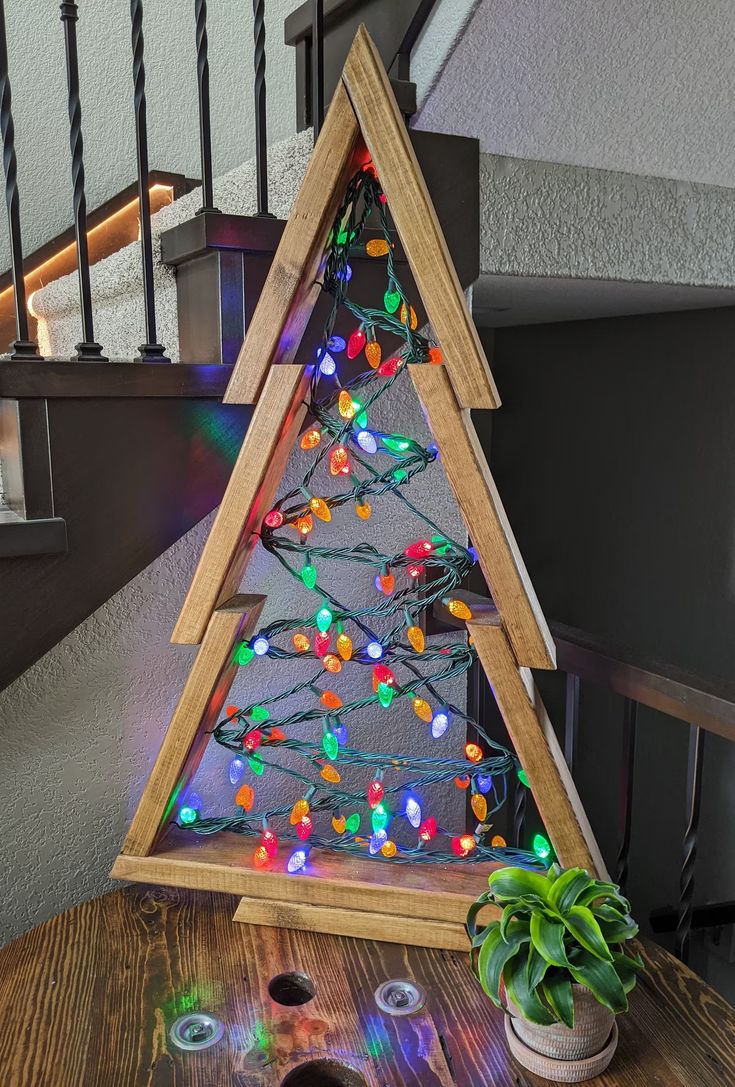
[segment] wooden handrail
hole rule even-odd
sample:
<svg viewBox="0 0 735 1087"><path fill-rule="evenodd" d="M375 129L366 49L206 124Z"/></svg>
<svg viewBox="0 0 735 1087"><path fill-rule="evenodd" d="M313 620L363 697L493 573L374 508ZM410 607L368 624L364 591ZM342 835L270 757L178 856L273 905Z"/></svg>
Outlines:
<svg viewBox="0 0 735 1087"><path fill-rule="evenodd" d="M629 649L608 643L587 633L561 623L549 622L557 651L558 669L587 681L604 684L618 694L689 724L693 724L735 742L735 684L722 680L708 680L661 662L643 661ZM487 598L464 590L455 590L453 596L466 601L476 615L496 610ZM439 628L463 628L465 623L454 618L440 601L434 605L433 617Z"/></svg>

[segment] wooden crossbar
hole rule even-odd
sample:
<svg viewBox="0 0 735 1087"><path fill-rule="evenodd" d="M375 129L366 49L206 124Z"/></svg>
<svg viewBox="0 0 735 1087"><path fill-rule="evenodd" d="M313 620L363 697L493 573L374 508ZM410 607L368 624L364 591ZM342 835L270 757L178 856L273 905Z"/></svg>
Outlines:
<svg viewBox="0 0 735 1087"><path fill-rule="evenodd" d="M526 772L535 802L560 862L565 867L579 866L602 878L607 878L605 865L565 761L556 736L527 669L519 669L508 637L503 627L500 615L486 615L468 622L467 626L521 764Z"/></svg>
<svg viewBox="0 0 735 1087"><path fill-rule="evenodd" d="M172 636L173 643L199 644L217 604L230 598L238 590L257 539L257 531L274 498L306 411L305 401L311 367L287 365L271 369L253 415L242 446Z"/></svg>
<svg viewBox="0 0 735 1087"><path fill-rule="evenodd" d="M236 596L213 614L180 698L164 737L161 748L128 831L122 850L126 854L145 857L152 852L158 838L169 822L177 799L195 774L209 739L208 731L215 725L237 669L234 653L237 643L249 637L258 621L265 599L262 595Z"/></svg>
<svg viewBox="0 0 735 1087"><path fill-rule="evenodd" d="M439 452L443 467L462 514L484 575L509 637L519 665L552 670L555 666L555 645L528 574L468 411L460 409L447 372L443 366L409 365L409 371Z"/></svg>

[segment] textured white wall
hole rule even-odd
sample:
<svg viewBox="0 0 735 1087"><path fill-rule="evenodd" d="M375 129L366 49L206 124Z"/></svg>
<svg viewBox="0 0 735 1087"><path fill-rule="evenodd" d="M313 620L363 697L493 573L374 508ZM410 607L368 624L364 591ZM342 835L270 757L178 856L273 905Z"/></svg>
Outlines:
<svg viewBox="0 0 735 1087"><path fill-rule="evenodd" d="M485 152L735 186L735 145L732 104L735 90L732 44L735 39L735 7L730 0L667 0L554 0L481 0L467 29L450 58L420 117L420 127L479 137Z"/></svg>

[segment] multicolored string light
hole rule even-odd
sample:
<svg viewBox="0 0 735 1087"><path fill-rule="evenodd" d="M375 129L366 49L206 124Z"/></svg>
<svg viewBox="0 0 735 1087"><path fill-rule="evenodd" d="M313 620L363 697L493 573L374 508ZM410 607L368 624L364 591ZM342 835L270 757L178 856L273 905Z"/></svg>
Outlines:
<svg viewBox="0 0 735 1087"><path fill-rule="evenodd" d="M458 618L472 618L468 606L451 595L476 562L474 552L446 535L406 494L412 479L435 462L439 451L402 434L381 432L369 425L374 404L407 376L407 364L442 364L441 350L417 329L418 320L397 276L385 198L372 166L363 167L351 180L330 237L321 287L334 299L315 362L308 403L311 420L299 443L312 456L300 486L281 496L261 526L261 545L315 596L311 615L280 619L263 628L237 650L237 664L314 660L316 669L309 678L247 707L230 706L213 732L217 742L234 753L229 771L239 815L203 819L190 797L178 813L178 823L204 835L226 830L260 838L252 860L257 867L267 867L279 851L279 840L297 843L286 864L289 872L305 870L311 846L402 862L498 862L540 864L543 857L508 848L503 838L493 833L491 819L507 799L509 777L520 773L515 756L491 739L481 725L441 696L440 686L468 672L476 656L468 641L425 640L420 615L441 599ZM455 758L389 754L349 746L346 720L362 711L389 712L394 701L407 699L428 729L431 743L453 729L464 748ZM334 510L352 504L359 519L370 519L373 502L390 495L426 525L426 534L395 555L386 553L367 543L339 547L323 542ZM450 833L424 808L419 790L442 782L467 791L477 824L473 832ZM364 567L377 592L374 602L353 608L337 599L322 580L322 571L336 561ZM350 296L352 254L385 260L387 281L382 308L361 307ZM266 771L279 773L296 787L290 798L265 810L255 810L259 780ZM332 678L345 669L369 669L373 692L346 702L332 687ZM365 359L368 367L349 380L340 381L338 359L344 355L354 362ZM333 332L338 314L345 307L358 323L347 340ZM376 332L400 336L403 348L385 359ZM295 739L290 730L313 721L321 730L320 742ZM391 833L392 820L406 819L413 844L399 844ZM365 771L360 791L342 782L348 767ZM298 710L277 716L278 704L300 695ZM295 753L304 771L279 761L281 752ZM463 744L467 723L473 727L478 740ZM372 214L380 227L364 240ZM390 624L379 636L372 626Z"/></svg>

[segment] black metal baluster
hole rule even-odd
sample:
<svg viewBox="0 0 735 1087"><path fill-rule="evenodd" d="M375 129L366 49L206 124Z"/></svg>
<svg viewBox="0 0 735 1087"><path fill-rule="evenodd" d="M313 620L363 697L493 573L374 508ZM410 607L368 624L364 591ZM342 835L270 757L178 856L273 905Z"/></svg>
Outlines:
<svg viewBox="0 0 735 1087"><path fill-rule="evenodd" d="M209 80L207 20L207 0L195 0L198 94L202 188L202 206L196 214L219 211L214 206L211 137L210 93Z"/></svg>
<svg viewBox="0 0 735 1087"><path fill-rule="evenodd" d="M25 290L17 177L17 163L14 136L14 126L11 107L11 96L4 8L4 1L0 0L0 130L2 134L6 201L8 217L11 270L14 294L16 330L16 339L10 346L10 359L39 358L37 346L29 337L28 319Z"/></svg>
<svg viewBox="0 0 735 1087"><path fill-rule="evenodd" d="M527 787L518 779L516 785L514 799L513 830L514 843L517 848L522 848L522 844L525 832L525 823L527 796Z"/></svg>
<svg viewBox="0 0 735 1087"><path fill-rule="evenodd" d="M579 716L580 688L580 677L569 672L566 676L565 701L565 724L564 743L565 759L571 773L573 773L576 758Z"/></svg>
<svg viewBox="0 0 735 1087"><path fill-rule="evenodd" d="M270 216L268 205L268 179L266 94L265 7L264 0L253 0L254 26L254 83L256 158L257 214L261 216Z"/></svg>
<svg viewBox="0 0 735 1087"><path fill-rule="evenodd" d="M686 800L687 824L683 841L684 853L680 879L680 894L675 941L675 954L683 963L688 961L689 944L693 907L693 898L697 852L697 842L700 814L705 732L697 726L690 726Z"/></svg>
<svg viewBox="0 0 735 1087"><path fill-rule="evenodd" d="M616 868L616 881L624 892L627 884L632 823L634 776L638 703L627 697L624 702L622 746L622 759L620 779L620 843Z"/></svg>
<svg viewBox="0 0 735 1087"><path fill-rule="evenodd" d="M165 348L157 342L154 287L152 241L150 213L149 177L144 57L143 14L143 0L131 0L133 71L138 184L146 341L139 349L139 360L143 362L166 363L171 361L165 354Z"/></svg>
<svg viewBox="0 0 735 1087"><path fill-rule="evenodd" d="M324 114L324 5L323 0L313 0L312 31L312 117L314 142L316 142L322 125Z"/></svg>
<svg viewBox="0 0 735 1087"><path fill-rule="evenodd" d="M94 339L87 232L85 177L83 158L83 146L76 29L78 16L77 3L72 0L65 0L60 4L61 18L64 28L68 94L68 112L70 124L70 144L72 163L73 204L83 341L76 345L76 358L83 361L94 360L104 360L101 347Z"/></svg>

